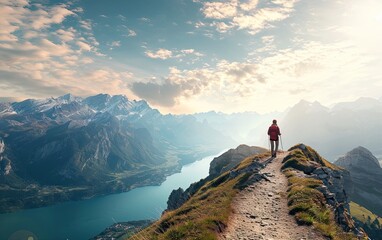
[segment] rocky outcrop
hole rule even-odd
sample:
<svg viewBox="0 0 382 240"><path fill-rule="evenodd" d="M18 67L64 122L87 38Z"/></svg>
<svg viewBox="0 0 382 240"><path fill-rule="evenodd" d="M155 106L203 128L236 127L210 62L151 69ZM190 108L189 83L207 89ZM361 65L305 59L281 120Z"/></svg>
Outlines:
<svg viewBox="0 0 382 240"><path fill-rule="evenodd" d="M349 195L350 200L355 202L365 207L381 217L382 215L382 169L377 159L370 151L363 147L357 147L336 161L335 164L344 168L350 173L351 178L353 185L345 187Z"/></svg>
<svg viewBox="0 0 382 240"><path fill-rule="evenodd" d="M258 172L270 162L266 161L261 163L259 158L257 157L248 160L247 166L241 168L237 168L238 164L250 156L268 151L259 147L252 147L245 145L240 145L235 149L231 149L221 155L213 160L210 165L210 173L208 177L190 185L185 191L181 188L172 191L167 202L167 210L173 210L178 208L184 204L189 199L205 184L209 181L213 180L215 177L219 176L219 178L216 182L234 178L241 174L245 174L244 181L239 182L235 187L239 189L242 189L249 185L262 179L267 179L266 175L260 174ZM226 172L228 174L222 174Z"/></svg>
<svg viewBox="0 0 382 240"><path fill-rule="evenodd" d="M12 168L11 165L11 161L6 157L4 153L5 151L5 145L4 140L0 138L0 175L4 176L9 175Z"/></svg>
<svg viewBox="0 0 382 240"><path fill-rule="evenodd" d="M217 176L224 172L228 171L233 168L245 158L255 154L263 153L267 151L266 149L260 147L250 146L249 146L242 144L243 145L239 145L236 149L231 149L228 151L222 154L221 156L214 158L210 165L210 169L209 172L210 176Z"/></svg>
<svg viewBox="0 0 382 240"><path fill-rule="evenodd" d="M326 199L328 204L334 209L336 221L346 232L353 230L357 231L355 225L350 216L349 203L348 195L345 189L345 185L346 179L350 178L349 172L339 169L331 169L327 167L320 167L313 170L312 176L322 181L323 185L316 188L318 190L323 193Z"/></svg>
<svg viewBox="0 0 382 240"><path fill-rule="evenodd" d="M167 202L167 210L174 210L178 208L185 202L189 199L189 194L185 193L183 189L181 188L176 189L178 190L173 190L170 195Z"/></svg>
<svg viewBox="0 0 382 240"><path fill-rule="evenodd" d="M284 160L284 168L291 167L294 169L302 171L305 178L314 178L321 181L322 185L315 188L317 190L321 192L325 198L327 203L333 211L335 215L335 222L346 232L352 232L360 236L364 236L363 229L359 228L350 216L348 192L352 192L352 185L350 184L351 180L349 172L330 163L324 159L313 149L303 144L299 144L289 149L294 153L289 155Z"/></svg>

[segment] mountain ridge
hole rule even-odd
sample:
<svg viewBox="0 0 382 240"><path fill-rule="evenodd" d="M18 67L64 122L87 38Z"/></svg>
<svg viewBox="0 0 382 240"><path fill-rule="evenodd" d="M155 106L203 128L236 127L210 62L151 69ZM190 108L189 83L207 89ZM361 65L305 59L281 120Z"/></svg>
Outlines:
<svg viewBox="0 0 382 240"><path fill-rule="evenodd" d="M163 115L157 110L152 108L144 101L129 100L126 96L101 94L84 98L67 94L61 97L35 100L29 99L19 102L0 104L0 136L2 148L0 171L0 191L5 197L0 200L0 212L16 210L22 208L39 207L62 201L75 200L117 192L126 191L139 186L154 185L161 183L167 175L180 170L181 166L196 159L219 151L234 141L215 130L208 124L199 123L193 116L183 116ZM47 193L42 195L36 192Z"/></svg>
<svg viewBox="0 0 382 240"><path fill-rule="evenodd" d="M298 144L288 150L287 154L275 159L269 157L269 153L255 155L245 158L235 166L213 178L190 185L193 191L185 190L191 194L186 201L176 208L166 211L158 221L130 238L125 237L121 239L174 239L233 239L267 237L282 239L290 234L299 238L316 236L313 239L367 239L367 234L350 218L348 200L344 188L346 170L340 168L328 162L310 147L303 144ZM285 217L290 218L290 213L296 220L286 220L292 224L298 223L308 226L279 227L271 228L279 221L283 222L286 218L277 218L280 209L287 209ZM284 178L288 180L288 186L282 187L282 194L277 191L273 184L280 184L275 179ZM240 217L239 225L232 225L232 213ZM241 201L248 201L236 210L232 210L232 204L236 205ZM264 198L263 205L259 203ZM279 202L282 198L286 202ZM242 195L249 192L248 196ZM265 192L261 190L265 186ZM247 206L253 204L252 208ZM276 210L276 215L272 215Z"/></svg>

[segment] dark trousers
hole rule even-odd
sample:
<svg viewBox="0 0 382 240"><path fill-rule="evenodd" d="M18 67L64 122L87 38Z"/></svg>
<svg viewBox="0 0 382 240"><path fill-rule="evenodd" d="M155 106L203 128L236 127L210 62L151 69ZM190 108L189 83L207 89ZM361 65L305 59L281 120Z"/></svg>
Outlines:
<svg viewBox="0 0 382 240"><path fill-rule="evenodd" d="M277 141L270 140L271 144L271 152L272 156L276 154L278 150L279 143L278 139Z"/></svg>

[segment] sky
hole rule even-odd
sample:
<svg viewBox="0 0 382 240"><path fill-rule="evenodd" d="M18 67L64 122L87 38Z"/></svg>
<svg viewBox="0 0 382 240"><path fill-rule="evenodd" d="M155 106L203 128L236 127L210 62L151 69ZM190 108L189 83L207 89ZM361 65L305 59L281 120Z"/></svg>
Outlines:
<svg viewBox="0 0 382 240"><path fill-rule="evenodd" d="M336 102L352 101L360 97L381 98L382 90L382 1L378 0L267 0L234 0L218 1L196 0L82 0L67 1L47 0L0 0L0 101L55 97L68 93L78 96L88 96L100 93L123 94L130 99L143 99L163 113L190 113L214 110L228 113L246 111L255 111L261 113L281 111L303 99L329 105Z"/></svg>

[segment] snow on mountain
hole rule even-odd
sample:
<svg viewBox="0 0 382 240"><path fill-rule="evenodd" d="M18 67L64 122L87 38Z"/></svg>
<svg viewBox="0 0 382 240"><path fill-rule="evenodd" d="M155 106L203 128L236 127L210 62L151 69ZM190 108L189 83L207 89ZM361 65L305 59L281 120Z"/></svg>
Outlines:
<svg viewBox="0 0 382 240"><path fill-rule="evenodd" d="M97 112L106 112L120 119L124 119L129 118L137 120L148 114L159 114L159 111L153 109L143 100L138 101L134 100L129 100L125 95L116 95L112 96L107 94L100 94L83 99L83 98L74 96L70 94L67 94L56 98L40 99L28 99L21 102L9 103L0 103L0 116L6 116L15 114L32 116L42 114L46 117L59 122L65 122L70 120L74 121L78 121L86 119L91 119ZM72 126L78 125L78 123L71 123ZM82 121L79 125L83 125Z"/></svg>

